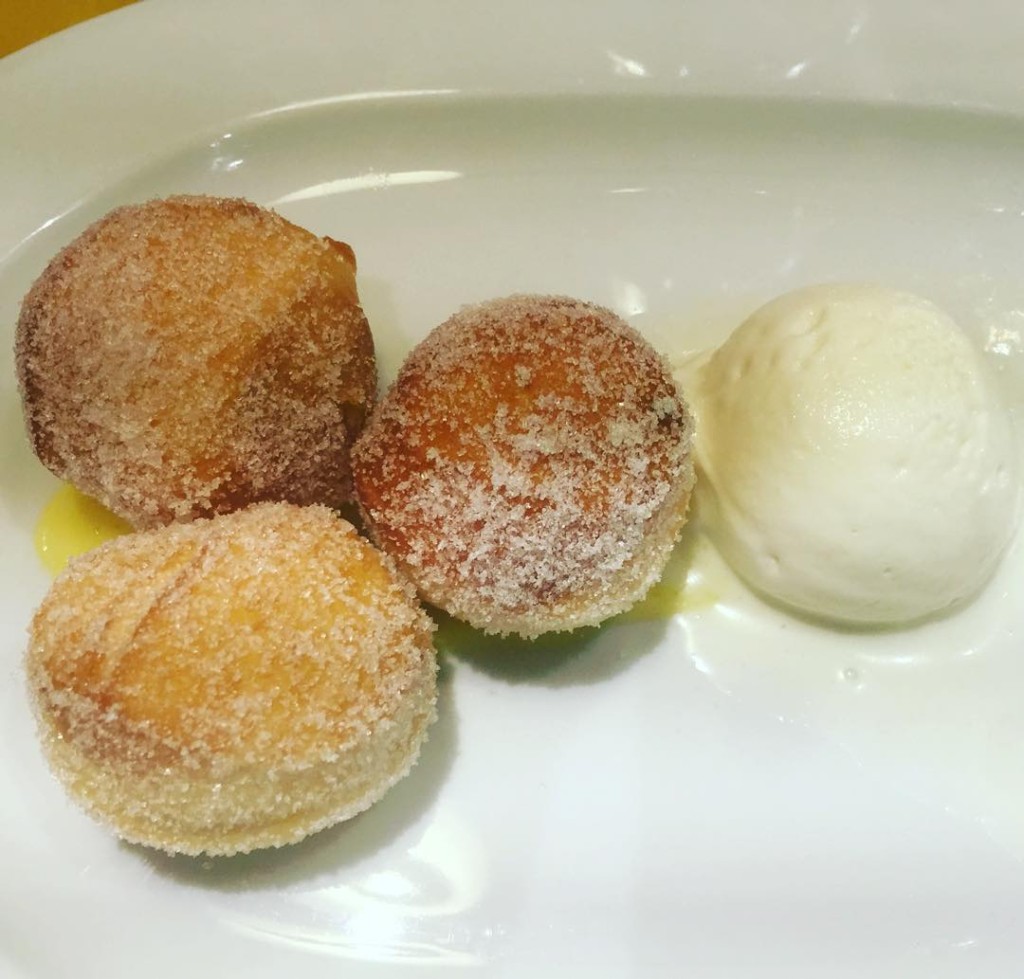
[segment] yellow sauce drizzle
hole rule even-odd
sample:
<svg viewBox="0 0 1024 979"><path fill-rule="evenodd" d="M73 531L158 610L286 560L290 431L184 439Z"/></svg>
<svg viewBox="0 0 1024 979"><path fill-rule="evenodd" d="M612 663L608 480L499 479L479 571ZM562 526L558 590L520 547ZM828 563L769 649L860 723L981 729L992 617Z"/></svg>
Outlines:
<svg viewBox="0 0 1024 979"><path fill-rule="evenodd" d="M113 514L95 500L81 493L66 483L56 491L44 508L37 522L34 539L37 553L44 566L54 575L59 574L71 558L87 552L103 542L131 531L131 525Z"/></svg>

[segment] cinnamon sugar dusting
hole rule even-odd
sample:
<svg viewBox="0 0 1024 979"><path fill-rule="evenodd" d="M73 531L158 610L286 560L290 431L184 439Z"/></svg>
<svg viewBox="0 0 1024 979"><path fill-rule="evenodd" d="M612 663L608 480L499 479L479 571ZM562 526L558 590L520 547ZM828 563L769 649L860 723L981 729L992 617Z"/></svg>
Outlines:
<svg viewBox="0 0 1024 979"><path fill-rule="evenodd" d="M640 335L607 309L564 297L516 296L466 308L443 324L413 351L378 407L373 342L356 292L354 255L347 245L320 238L247 201L175 196L112 211L57 255L27 294L16 331L16 363L28 430L38 456L53 471L142 530L109 542L68 564L33 618L27 663L30 694L51 766L74 799L126 839L174 852L228 854L290 843L368 808L413 766L435 713L437 668L430 621L418 598L486 631L525 636L594 625L636 603L658 577L684 524L694 476L690 455L692 421L666 366ZM377 549L327 507L349 502L354 494Z"/></svg>
<svg viewBox="0 0 1024 979"><path fill-rule="evenodd" d="M50 469L139 528L212 514L268 499L337 505L350 498L349 448L376 396L376 371L371 334L356 293L354 257L349 246L319 238L270 211L243 200L182 196L118 208L91 226L53 259L25 297L16 332L16 363L29 434L37 455Z"/></svg>
<svg viewBox="0 0 1024 979"><path fill-rule="evenodd" d="M563 297L515 296L464 309L435 330L411 354L353 449L353 470L358 501L374 541L394 557L428 601L486 631L532 635L596 623L634 604L657 578L682 527L694 478L690 452L692 421L663 362L640 335L607 309Z"/></svg>
<svg viewBox="0 0 1024 979"><path fill-rule="evenodd" d="M327 508L263 503L233 514L121 537L74 561L57 581L34 618L27 664L30 690L51 764L73 796L127 839L179 853L231 853L288 843L367 808L413 765L434 714L436 661L431 641L433 626L392 564Z"/></svg>

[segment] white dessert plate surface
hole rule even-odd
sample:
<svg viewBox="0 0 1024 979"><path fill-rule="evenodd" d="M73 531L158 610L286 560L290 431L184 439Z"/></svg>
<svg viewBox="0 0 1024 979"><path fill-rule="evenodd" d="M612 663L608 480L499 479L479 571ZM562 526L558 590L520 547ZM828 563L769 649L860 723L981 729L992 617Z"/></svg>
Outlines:
<svg viewBox="0 0 1024 979"><path fill-rule="evenodd" d="M412 344L462 304L514 292L560 292L612 306L671 358L717 342L759 302L807 282L875 280L926 294L956 315L989 359L1019 420L1024 382L1024 72L1013 39L1024 35L1024 13L1006 4L840 3L477 3L464 0L263 3L149 0L53 37L0 62L0 641L0 974L16 977L146 976L631 976L1006 979L1024 958L1024 551L1020 534L995 579L971 607L935 623L896 632L844 632L802 622L754 598L721 563L693 524L670 572L684 584L682 612L655 621L615 623L577 640L533 648L461 642L442 657L440 718L416 770L367 814L289 849L224 860L173 859L118 842L68 802L39 755L21 673L26 626L49 581L34 551L33 528L56 483L33 458L23 433L11 348L20 299L51 254L113 205L181 191L245 196L356 248L363 299L388 379Z"/></svg>

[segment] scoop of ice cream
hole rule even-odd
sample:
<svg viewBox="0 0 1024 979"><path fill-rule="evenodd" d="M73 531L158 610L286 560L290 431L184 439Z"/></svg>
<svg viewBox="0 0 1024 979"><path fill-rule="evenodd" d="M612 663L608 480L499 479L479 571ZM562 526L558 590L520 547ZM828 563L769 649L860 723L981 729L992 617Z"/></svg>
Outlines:
<svg viewBox="0 0 1024 979"><path fill-rule="evenodd" d="M727 561L756 589L781 603L818 617L858 624L894 624L920 619L957 606L975 595L994 570L1014 530L1017 494L1016 449L1009 421L980 356L951 317L923 298L877 286L839 284L809 287L777 298L754 313L717 350L684 368L683 386L697 416L698 512Z"/></svg>

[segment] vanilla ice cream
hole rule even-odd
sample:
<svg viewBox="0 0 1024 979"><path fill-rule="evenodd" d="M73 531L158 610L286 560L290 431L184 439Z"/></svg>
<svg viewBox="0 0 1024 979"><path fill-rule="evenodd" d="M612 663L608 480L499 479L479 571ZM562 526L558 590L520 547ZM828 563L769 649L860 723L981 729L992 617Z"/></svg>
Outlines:
<svg viewBox="0 0 1024 979"><path fill-rule="evenodd" d="M714 352L691 362L682 372L682 386L697 416L698 512L724 556L753 587L780 602L809 614L848 623L887 624L913 621L952 608L975 595L994 570L1014 530L1017 498L1016 447L1009 421L978 353L950 317L923 298L872 285L836 285L808 287L778 298L754 313Z"/></svg>

